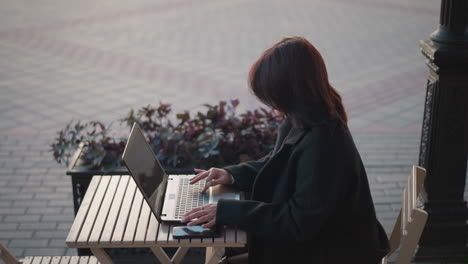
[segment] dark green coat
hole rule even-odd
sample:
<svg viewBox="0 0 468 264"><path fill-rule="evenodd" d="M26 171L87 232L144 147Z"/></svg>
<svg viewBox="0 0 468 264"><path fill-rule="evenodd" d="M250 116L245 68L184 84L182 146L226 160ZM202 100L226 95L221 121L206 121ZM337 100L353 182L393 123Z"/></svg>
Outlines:
<svg viewBox="0 0 468 264"><path fill-rule="evenodd" d="M251 192L251 199L242 201L226 200L219 201L217 209L217 224L235 225L249 233L249 261L254 264L269 263L299 263L299 259L306 261L301 263L342 263L377 264L389 250L387 237L376 216L365 170L348 128L338 125L338 121L332 120L318 123L309 129L296 128L287 121L280 127L274 150L261 160L243 163L225 168L235 179L234 185L241 190Z"/></svg>

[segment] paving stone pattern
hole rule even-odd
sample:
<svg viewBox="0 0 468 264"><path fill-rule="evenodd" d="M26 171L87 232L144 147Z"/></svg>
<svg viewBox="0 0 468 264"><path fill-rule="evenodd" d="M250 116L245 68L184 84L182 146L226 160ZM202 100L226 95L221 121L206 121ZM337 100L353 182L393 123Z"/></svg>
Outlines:
<svg viewBox="0 0 468 264"><path fill-rule="evenodd" d="M152 0L116 1L96 0L62 1L55 0L13 1L0 0L0 239L19 257L27 255L76 255L76 250L67 248L64 241L73 219L71 180L65 174L66 168L54 162L48 147L56 134L70 120L101 120L108 122L121 118L131 109L160 102L172 103L175 111L201 109L203 104L236 98L241 99L240 111L261 106L246 88L246 75L250 66L261 52L283 36L303 35L318 47L327 63L331 82L342 94L350 119L350 126L366 167L378 216L389 233L400 206L402 189L412 164L417 163L426 81L428 71L418 47L418 40L427 39L438 23L439 1L435 0L299 0L291 1L269 0Z"/></svg>

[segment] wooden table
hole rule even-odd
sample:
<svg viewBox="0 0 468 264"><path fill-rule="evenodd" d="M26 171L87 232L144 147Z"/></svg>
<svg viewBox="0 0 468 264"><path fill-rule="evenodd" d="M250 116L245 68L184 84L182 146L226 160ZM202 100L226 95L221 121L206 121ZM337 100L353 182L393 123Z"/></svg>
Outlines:
<svg viewBox="0 0 468 264"><path fill-rule="evenodd" d="M66 240L66 244L72 248L89 248L102 264L113 263L109 256L103 248L150 248L161 263L180 263L190 247L206 247L206 263L217 263L224 253L224 247L242 247L246 245L247 237L245 232L231 227L225 227L221 237L198 239L172 239L172 225L168 224L158 223L131 176L125 175L105 175L93 177ZM178 247L176 254L170 259L164 251L162 247Z"/></svg>

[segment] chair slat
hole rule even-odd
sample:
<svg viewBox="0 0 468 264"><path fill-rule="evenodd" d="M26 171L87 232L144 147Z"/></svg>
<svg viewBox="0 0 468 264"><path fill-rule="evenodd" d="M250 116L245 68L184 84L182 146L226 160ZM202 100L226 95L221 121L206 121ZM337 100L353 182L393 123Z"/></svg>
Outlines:
<svg viewBox="0 0 468 264"><path fill-rule="evenodd" d="M116 175L111 177L106 193L104 197L98 213L88 241L89 244L96 244L99 242L101 235L103 231L104 225L108 217L109 212L112 202L120 180L120 176Z"/></svg>
<svg viewBox="0 0 468 264"><path fill-rule="evenodd" d="M100 176L94 176L91 181L89 185L83 200L78 211L72 226L70 230L66 239L67 245L74 244L77 240L87 215L88 211L100 182L101 178Z"/></svg>
<svg viewBox="0 0 468 264"><path fill-rule="evenodd" d="M117 222L112 237L111 243L120 243L123 239L124 234L127 221L136 191L136 185L133 179L130 179L128 183L127 188L119 214L117 218Z"/></svg>
<svg viewBox="0 0 468 264"><path fill-rule="evenodd" d="M105 176L101 176L101 180L99 184L98 188L95 193L94 198L91 203L90 208L87 215L81 231L76 242L77 245L86 245L90 236L92 229L94 225L97 220L97 216L100 210L100 208L108 186L112 176L106 175Z"/></svg>
<svg viewBox="0 0 468 264"><path fill-rule="evenodd" d="M137 229L137 226L143 202L143 197L140 191L137 189L135 196L129 216L123 239L122 244L132 244L134 243L135 233Z"/></svg>
<svg viewBox="0 0 468 264"><path fill-rule="evenodd" d="M121 208L130 177L126 175L121 176L111 207L109 211L108 215L100 240L101 242L110 243L118 218L119 212Z"/></svg>
<svg viewBox="0 0 468 264"><path fill-rule="evenodd" d="M237 236L237 240L236 242L240 244L246 244L247 242L247 233L244 231L237 228L236 229Z"/></svg>

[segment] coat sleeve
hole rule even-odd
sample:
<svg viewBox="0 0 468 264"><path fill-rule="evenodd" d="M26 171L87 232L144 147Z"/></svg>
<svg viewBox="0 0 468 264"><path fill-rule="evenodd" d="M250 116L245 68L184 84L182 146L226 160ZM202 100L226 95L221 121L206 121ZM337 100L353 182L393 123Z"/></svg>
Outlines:
<svg viewBox="0 0 468 264"><path fill-rule="evenodd" d="M270 158L271 152L259 160L253 161L245 162L235 165L229 166L222 168L232 175L235 181L234 186L238 188L239 190L247 192L251 192L254 180L258 173L262 168L268 160Z"/></svg>
<svg viewBox="0 0 468 264"><path fill-rule="evenodd" d="M216 219L218 224L232 224L254 235L273 239L277 238L286 241L302 241L312 239L318 234L323 225L336 210L339 193L339 185L337 171L340 165L335 163L332 153L333 146L324 146L328 140L316 140L312 140L300 151L296 152L295 162L291 164L294 168L288 177L295 177L294 190L288 199L281 202L270 203L251 200L219 200Z"/></svg>

